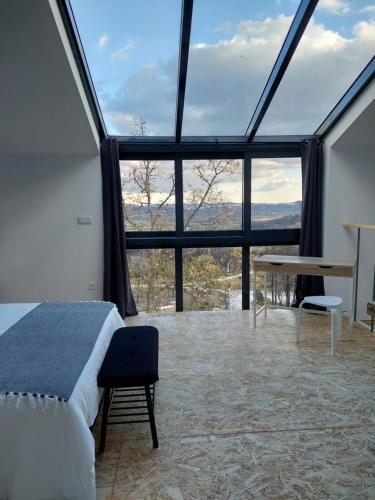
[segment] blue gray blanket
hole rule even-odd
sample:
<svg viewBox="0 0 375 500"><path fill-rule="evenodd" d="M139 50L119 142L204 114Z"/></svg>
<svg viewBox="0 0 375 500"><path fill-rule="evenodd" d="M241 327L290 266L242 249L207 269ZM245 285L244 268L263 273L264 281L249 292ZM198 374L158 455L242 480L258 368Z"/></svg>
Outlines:
<svg viewBox="0 0 375 500"><path fill-rule="evenodd" d="M108 315L115 305L110 303L100 302L58 302L40 304L15 324L0 337L0 394L32 394L67 401L71 395L76 384L92 352L99 334Z"/></svg>

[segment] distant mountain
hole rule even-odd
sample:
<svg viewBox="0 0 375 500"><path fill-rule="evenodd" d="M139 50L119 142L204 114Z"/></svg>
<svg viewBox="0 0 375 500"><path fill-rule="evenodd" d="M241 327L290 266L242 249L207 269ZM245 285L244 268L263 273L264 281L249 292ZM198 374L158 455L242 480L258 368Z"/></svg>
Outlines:
<svg viewBox="0 0 375 500"><path fill-rule="evenodd" d="M252 227L255 229L288 228L300 227L301 201L286 203L253 203L251 209ZM223 203L221 204L206 204L202 206L192 219L187 230L199 230L240 229L242 220L242 203ZM127 204L126 208L132 221L136 224L139 230L149 230L148 222L149 218L147 207L141 207ZM159 220L160 230L174 230L175 224L175 204L169 204L162 207L159 212ZM195 209L195 205L189 204L184 204L184 210L185 222ZM157 211L158 206L156 204L151 205L152 211ZM127 230L136 230L130 228L129 226Z"/></svg>

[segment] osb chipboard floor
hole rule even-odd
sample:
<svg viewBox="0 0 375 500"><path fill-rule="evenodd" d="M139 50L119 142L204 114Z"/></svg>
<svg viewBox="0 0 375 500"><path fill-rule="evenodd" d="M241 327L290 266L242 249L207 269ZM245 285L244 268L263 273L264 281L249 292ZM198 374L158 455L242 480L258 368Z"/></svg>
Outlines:
<svg viewBox="0 0 375 500"><path fill-rule="evenodd" d="M127 325L148 324L158 327L160 336L159 372L160 376L156 391L156 418L159 440L159 450L153 450L148 424L109 427L105 454L97 455L97 499L161 499L332 498L375 498L375 335L356 326L352 342L348 338L346 321L342 339L338 344L336 358L330 356L330 318L324 315L304 314L301 343L295 343L296 317L293 310L272 309L266 317L260 314L257 328L253 330L251 313L247 311L192 312L160 314L144 314L127 320ZM97 437L100 420L94 430Z"/></svg>

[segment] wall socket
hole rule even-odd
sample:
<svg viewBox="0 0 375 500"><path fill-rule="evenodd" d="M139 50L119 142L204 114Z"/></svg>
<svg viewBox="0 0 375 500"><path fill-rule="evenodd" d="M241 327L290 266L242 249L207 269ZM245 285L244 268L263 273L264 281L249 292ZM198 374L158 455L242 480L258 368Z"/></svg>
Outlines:
<svg viewBox="0 0 375 500"><path fill-rule="evenodd" d="M90 281L89 283L88 281L88 290L96 290L96 285L94 281Z"/></svg>
<svg viewBox="0 0 375 500"><path fill-rule="evenodd" d="M93 217L91 216L79 216L78 215L77 220L78 225L92 225L93 223Z"/></svg>

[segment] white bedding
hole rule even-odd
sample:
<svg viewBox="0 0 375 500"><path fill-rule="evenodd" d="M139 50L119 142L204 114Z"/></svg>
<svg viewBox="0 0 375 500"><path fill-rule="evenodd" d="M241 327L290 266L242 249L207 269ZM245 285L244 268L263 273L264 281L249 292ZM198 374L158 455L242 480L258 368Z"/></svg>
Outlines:
<svg viewBox="0 0 375 500"><path fill-rule="evenodd" d="M55 400L44 399L42 408L32 398L14 396L6 399L6 403L0 404L0 500L91 500L95 499L95 443L89 428L94 422L98 410L99 400L99 392L96 381L98 373L114 331L125 325L115 307L108 316L99 335L93 351L67 403L62 403ZM20 319L39 304L0 304L0 335Z"/></svg>

